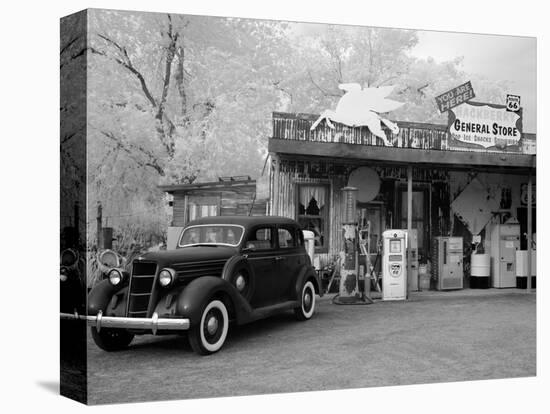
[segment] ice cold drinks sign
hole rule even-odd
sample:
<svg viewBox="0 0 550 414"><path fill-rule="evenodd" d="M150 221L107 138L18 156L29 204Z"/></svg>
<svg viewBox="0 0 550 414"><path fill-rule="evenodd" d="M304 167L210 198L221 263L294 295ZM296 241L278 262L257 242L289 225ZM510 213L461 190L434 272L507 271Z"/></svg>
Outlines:
<svg viewBox="0 0 550 414"><path fill-rule="evenodd" d="M485 104L480 104L464 103L449 111L449 132L452 139L469 144L473 144L481 146L485 148L494 147L503 147L511 145L518 145L521 137L521 131L519 127L520 113L512 112L507 111L505 106L501 106Z"/></svg>

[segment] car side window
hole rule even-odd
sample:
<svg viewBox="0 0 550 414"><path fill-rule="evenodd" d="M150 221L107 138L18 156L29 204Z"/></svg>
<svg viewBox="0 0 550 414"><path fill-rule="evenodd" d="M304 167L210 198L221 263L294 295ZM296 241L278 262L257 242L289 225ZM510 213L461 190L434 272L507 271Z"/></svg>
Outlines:
<svg viewBox="0 0 550 414"><path fill-rule="evenodd" d="M272 235L272 229L269 227L261 227L254 230L247 240L245 247L257 250L261 250L270 249L274 247L274 241Z"/></svg>
<svg viewBox="0 0 550 414"><path fill-rule="evenodd" d="M297 247L297 241L295 237L295 233L290 230L291 229L283 228L279 228L278 231L278 235L279 247L282 248L290 248Z"/></svg>

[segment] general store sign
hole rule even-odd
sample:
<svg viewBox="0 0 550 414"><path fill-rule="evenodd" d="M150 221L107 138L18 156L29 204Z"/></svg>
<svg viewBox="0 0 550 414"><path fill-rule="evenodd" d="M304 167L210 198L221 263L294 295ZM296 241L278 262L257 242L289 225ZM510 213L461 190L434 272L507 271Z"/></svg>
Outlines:
<svg viewBox="0 0 550 414"><path fill-rule="evenodd" d="M435 98L437 104L440 112L442 113L466 102L475 97L475 95L470 81L465 83L436 97Z"/></svg>
<svg viewBox="0 0 550 414"><path fill-rule="evenodd" d="M449 110L449 130L451 145L459 143L464 143L458 146L491 148L490 147L502 148L519 145L522 133L522 111L514 112L507 111L506 106L491 104L468 102Z"/></svg>

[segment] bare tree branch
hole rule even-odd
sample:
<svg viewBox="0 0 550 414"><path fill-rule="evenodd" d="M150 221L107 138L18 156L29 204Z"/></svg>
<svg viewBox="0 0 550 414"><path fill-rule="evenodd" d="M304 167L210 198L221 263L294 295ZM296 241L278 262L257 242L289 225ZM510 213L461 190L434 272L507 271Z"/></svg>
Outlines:
<svg viewBox="0 0 550 414"><path fill-rule="evenodd" d="M286 94L290 98L290 102L292 105L293 101L293 94L284 88L278 85L280 85L281 81L275 81L274 83L273 81L273 86L274 86L276 90L278 90Z"/></svg>
<svg viewBox="0 0 550 414"><path fill-rule="evenodd" d="M184 75L186 72L184 67L185 51L183 46L179 46L177 50L177 64L175 76L175 79L180 97L181 101L181 116L185 118L187 113L187 96L184 83L185 79Z"/></svg>
<svg viewBox="0 0 550 414"><path fill-rule="evenodd" d="M141 146L133 143L125 142L121 139L116 137L113 133L107 131L99 130L99 132L110 140L117 148L122 150L128 154L130 158L140 166L145 167L149 167L155 170L160 176L164 177L165 173L164 168L160 165L159 161L155 155ZM140 160L136 155L136 151L137 152L145 156L148 159L145 161Z"/></svg>
<svg viewBox="0 0 550 414"><path fill-rule="evenodd" d="M109 58L113 60L125 68L129 71L136 76L146 97L153 107L156 108L158 104L150 91L144 78L142 74L135 68L128 54L126 49L113 40L102 34L98 34L99 37L103 39L108 43L112 45L122 54L122 58L113 56L108 56L106 52L92 48L90 48L91 52Z"/></svg>
<svg viewBox="0 0 550 414"><path fill-rule="evenodd" d="M66 143L73 137L76 135L76 132L74 132L70 134L64 136L61 141L61 145L65 144Z"/></svg>
<svg viewBox="0 0 550 414"><path fill-rule="evenodd" d="M310 80L313 85L325 96L335 97L339 97L343 96L341 94L337 94L331 93L325 90L318 85L314 80L310 71L309 69L307 72Z"/></svg>
<svg viewBox="0 0 550 414"><path fill-rule="evenodd" d="M80 37L81 36L76 36L76 37L70 40L66 45L62 47L60 51L60 55L61 55L67 51Z"/></svg>
<svg viewBox="0 0 550 414"><path fill-rule="evenodd" d="M168 29L167 34L170 40L167 50L165 65L165 70L161 97L158 106L157 119L162 120L163 115L170 82L171 74L172 63L175 55L176 48L176 44L179 34L177 33L173 33L173 28L171 16L168 13Z"/></svg>

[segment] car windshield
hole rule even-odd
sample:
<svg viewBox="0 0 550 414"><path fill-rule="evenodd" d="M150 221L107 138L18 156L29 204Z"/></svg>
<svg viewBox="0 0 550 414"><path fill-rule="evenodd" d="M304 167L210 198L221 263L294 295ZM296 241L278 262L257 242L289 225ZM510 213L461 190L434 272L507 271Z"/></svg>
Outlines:
<svg viewBox="0 0 550 414"><path fill-rule="evenodd" d="M185 228L182 234L179 245L180 247L196 245L225 245L236 246L239 244L243 234L243 228L235 225L198 225Z"/></svg>

